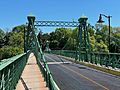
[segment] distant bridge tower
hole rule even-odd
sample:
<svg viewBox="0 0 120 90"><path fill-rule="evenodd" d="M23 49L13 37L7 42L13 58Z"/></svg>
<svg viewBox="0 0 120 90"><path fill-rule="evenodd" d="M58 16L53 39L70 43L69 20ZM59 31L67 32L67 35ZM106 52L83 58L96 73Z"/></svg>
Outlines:
<svg viewBox="0 0 120 90"><path fill-rule="evenodd" d="M79 60L83 60L82 59L81 55L82 57L82 53L86 53L84 54L85 56L84 57L85 61L88 61L88 55L90 48L89 37L87 27L87 22L88 18L86 16L82 16L78 19L79 23L78 34L78 42L79 56Z"/></svg>
<svg viewBox="0 0 120 90"><path fill-rule="evenodd" d="M46 44L45 51L50 52L51 51L49 47L49 41L46 41Z"/></svg>

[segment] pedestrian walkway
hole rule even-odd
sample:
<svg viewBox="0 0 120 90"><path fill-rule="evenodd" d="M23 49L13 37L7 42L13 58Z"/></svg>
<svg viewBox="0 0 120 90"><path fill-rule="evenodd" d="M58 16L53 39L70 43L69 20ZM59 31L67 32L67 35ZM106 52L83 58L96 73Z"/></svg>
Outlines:
<svg viewBox="0 0 120 90"><path fill-rule="evenodd" d="M25 67L21 77L17 85L16 90L48 90L48 87L46 87L46 83L45 83L41 73L38 66L36 62L36 59L34 55L32 53L29 57L28 61Z"/></svg>

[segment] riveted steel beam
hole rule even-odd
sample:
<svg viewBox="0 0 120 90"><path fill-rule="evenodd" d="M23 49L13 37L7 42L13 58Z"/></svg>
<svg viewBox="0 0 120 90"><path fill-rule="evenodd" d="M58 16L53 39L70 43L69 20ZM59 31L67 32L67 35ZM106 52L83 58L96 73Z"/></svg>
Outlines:
<svg viewBox="0 0 120 90"><path fill-rule="evenodd" d="M72 21L74 22L62 21L35 21L35 25L34 23L35 26L48 27L48 26L51 27L78 27L79 26L79 22L76 22Z"/></svg>

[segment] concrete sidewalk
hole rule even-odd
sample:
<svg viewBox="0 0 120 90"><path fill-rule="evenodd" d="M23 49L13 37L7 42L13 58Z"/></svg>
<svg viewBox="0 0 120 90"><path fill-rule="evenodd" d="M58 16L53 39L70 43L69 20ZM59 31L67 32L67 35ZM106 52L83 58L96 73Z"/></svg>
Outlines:
<svg viewBox="0 0 120 90"><path fill-rule="evenodd" d="M46 88L46 83L45 83L41 73L38 66L36 62L36 58L35 58L34 54L30 54L28 61L25 67L20 80L19 81L17 85L16 90L49 90L47 86Z"/></svg>

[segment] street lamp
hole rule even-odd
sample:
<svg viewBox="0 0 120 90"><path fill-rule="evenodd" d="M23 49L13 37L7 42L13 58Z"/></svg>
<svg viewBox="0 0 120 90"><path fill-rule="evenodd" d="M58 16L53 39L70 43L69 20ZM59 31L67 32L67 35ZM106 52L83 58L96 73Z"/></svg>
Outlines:
<svg viewBox="0 0 120 90"><path fill-rule="evenodd" d="M103 19L102 21L102 16L103 16L107 18L108 18L109 30L109 34L108 37L109 35L108 39L109 37L108 43L109 53L110 51L110 18L113 16L107 16L103 14L100 14L99 19L97 22L98 23L104 23Z"/></svg>

